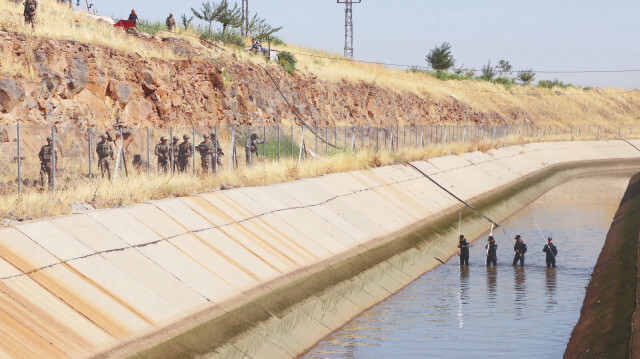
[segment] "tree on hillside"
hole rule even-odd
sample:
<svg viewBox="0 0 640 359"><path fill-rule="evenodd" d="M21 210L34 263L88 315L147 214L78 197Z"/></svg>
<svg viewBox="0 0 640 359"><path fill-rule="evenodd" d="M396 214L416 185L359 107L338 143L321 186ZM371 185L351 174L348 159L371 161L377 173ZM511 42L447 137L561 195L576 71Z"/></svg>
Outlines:
<svg viewBox="0 0 640 359"><path fill-rule="evenodd" d="M242 19L241 10L236 2L232 8L230 7L227 0L223 0L220 4L215 7L214 14L214 19L222 25L222 34L224 35L226 31L227 27L236 28L241 26Z"/></svg>
<svg viewBox="0 0 640 359"><path fill-rule="evenodd" d="M278 27L274 28L271 25L267 24L265 20L258 17L257 12L250 21L248 28L248 32L253 37L259 40L263 40L282 29L282 27Z"/></svg>
<svg viewBox="0 0 640 359"><path fill-rule="evenodd" d="M208 32L211 33L211 23L216 20L216 16L215 12L216 6L214 2L213 4L208 1L202 3L202 8L198 11L192 7L191 10L195 17L204 21L209 24L208 28Z"/></svg>
<svg viewBox="0 0 640 359"><path fill-rule="evenodd" d="M504 60L500 60L497 66L498 72L499 70L500 75L503 75L510 72L512 70L512 66L509 62L509 61Z"/></svg>
<svg viewBox="0 0 640 359"><path fill-rule="evenodd" d="M435 48L430 50L429 54L426 56L426 60L433 69L438 73L445 71L454 66L455 60L451 53L451 45L447 42L443 42L440 46L436 46Z"/></svg>
<svg viewBox="0 0 640 359"><path fill-rule="evenodd" d="M483 74L479 77L484 80L490 81L495 77L496 73L494 67L492 67L489 59L488 64L484 65L483 66L481 70Z"/></svg>
<svg viewBox="0 0 640 359"><path fill-rule="evenodd" d="M189 27L194 17L192 16L188 18L187 17L185 14L182 14L181 17L181 24L185 30Z"/></svg>
<svg viewBox="0 0 640 359"><path fill-rule="evenodd" d="M526 69L528 70L519 71L517 77L522 83L528 85L534 80L535 74L532 70L533 69Z"/></svg>

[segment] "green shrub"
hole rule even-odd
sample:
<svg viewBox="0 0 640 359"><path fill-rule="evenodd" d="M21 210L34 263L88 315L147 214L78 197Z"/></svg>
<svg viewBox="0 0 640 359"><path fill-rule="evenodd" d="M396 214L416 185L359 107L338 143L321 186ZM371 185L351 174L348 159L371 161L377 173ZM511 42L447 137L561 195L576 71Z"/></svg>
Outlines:
<svg viewBox="0 0 640 359"><path fill-rule="evenodd" d="M504 76L501 76L492 81L494 82L494 83L503 85L504 87L508 89L512 86L515 85L515 80Z"/></svg>
<svg viewBox="0 0 640 359"><path fill-rule="evenodd" d="M136 26L138 30L149 34L154 35L160 31L165 31L167 30L165 22L160 20L157 20L154 22L144 19L138 21Z"/></svg>
<svg viewBox="0 0 640 359"><path fill-rule="evenodd" d="M554 79L553 81L547 80L543 80L539 81L537 86L542 88L546 88L550 89L555 87L564 88L571 87L575 87L570 83L565 84L561 81Z"/></svg>
<svg viewBox="0 0 640 359"><path fill-rule="evenodd" d="M297 61L292 53L285 51L283 51L278 53L278 63L282 66L285 71L291 74L295 73L295 68Z"/></svg>
<svg viewBox="0 0 640 359"><path fill-rule="evenodd" d="M210 41L222 41L223 43L240 47L244 46L243 40L238 31L231 31L224 33L220 31L214 32L209 32L205 31L199 34L201 38Z"/></svg>

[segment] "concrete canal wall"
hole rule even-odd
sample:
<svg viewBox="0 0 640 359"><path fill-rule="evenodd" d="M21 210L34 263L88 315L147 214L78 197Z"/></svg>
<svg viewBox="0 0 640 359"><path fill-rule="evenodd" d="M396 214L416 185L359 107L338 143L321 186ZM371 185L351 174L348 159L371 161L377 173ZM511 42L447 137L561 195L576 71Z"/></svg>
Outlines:
<svg viewBox="0 0 640 359"><path fill-rule="evenodd" d="M585 295L580 318L573 331L564 355L565 359L576 358L640 358L640 315L637 310L640 298L639 273L640 253L639 249L640 235L640 173L632 178L614 218L602 250L595 267Z"/></svg>
<svg viewBox="0 0 640 359"><path fill-rule="evenodd" d="M406 164L375 169L336 174L257 188L243 188L188 197L154 201L133 206L35 221L0 229L0 357L81 357L85 356L188 357L205 354L209 357L267 358L295 356L364 310L393 293L456 252L459 203ZM540 143L431 159L413 163L445 187L499 222L567 177L584 172L640 167L640 151L623 141ZM479 236L487 227L486 221L464 209L463 228L468 237Z"/></svg>

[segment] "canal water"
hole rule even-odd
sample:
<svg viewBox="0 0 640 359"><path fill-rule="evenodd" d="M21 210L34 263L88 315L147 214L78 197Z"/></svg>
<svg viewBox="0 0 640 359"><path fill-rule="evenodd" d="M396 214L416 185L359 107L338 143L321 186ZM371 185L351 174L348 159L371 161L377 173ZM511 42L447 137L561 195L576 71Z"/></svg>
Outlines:
<svg viewBox="0 0 640 359"><path fill-rule="evenodd" d="M487 233L472 243L470 251L470 267L460 269L458 256L424 275L399 292L368 310L316 345L303 358L554 358L561 357L579 316L587 284L612 220L632 173L612 173L576 177L547 192L537 200L502 223L509 237L500 228L493 232L498 244L498 267L488 269L484 264ZM552 236L559 252L556 269L547 269L542 249L545 244L533 220L538 222L545 237ZM513 236L521 234L528 247L524 267L513 266Z"/></svg>

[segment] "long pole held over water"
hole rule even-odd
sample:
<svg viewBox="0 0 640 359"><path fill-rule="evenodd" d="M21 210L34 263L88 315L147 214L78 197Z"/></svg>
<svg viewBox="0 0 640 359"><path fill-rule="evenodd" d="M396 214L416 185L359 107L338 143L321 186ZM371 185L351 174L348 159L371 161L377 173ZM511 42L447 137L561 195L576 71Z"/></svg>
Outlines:
<svg viewBox="0 0 640 359"><path fill-rule="evenodd" d="M540 234L543 241L544 242L545 242L547 247L551 254L555 256L551 250L550 245L549 247L548 243L545 239L544 235L539 226L536 220L534 218L533 221L535 224Z"/></svg>

